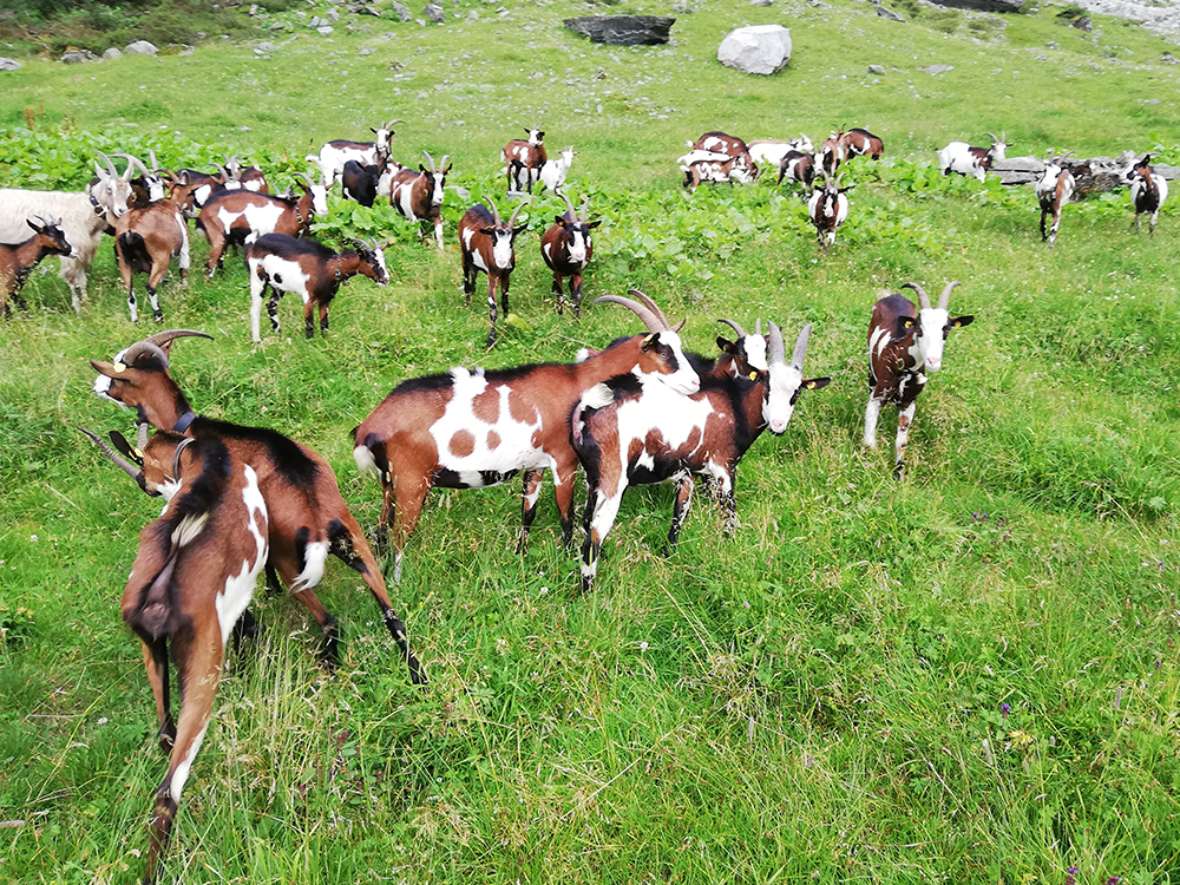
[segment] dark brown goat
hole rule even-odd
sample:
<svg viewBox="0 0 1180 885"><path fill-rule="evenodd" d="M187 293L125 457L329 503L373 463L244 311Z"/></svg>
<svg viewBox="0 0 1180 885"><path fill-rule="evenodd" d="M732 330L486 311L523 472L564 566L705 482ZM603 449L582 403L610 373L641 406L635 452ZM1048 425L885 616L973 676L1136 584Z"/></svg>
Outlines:
<svg viewBox="0 0 1180 885"><path fill-rule="evenodd" d="M147 290L154 318L158 322L163 320L157 296L157 290L169 268L173 257L178 257L179 272L182 285L186 283L190 262L187 224L181 209L170 200L162 199L143 207L133 208L114 220L115 238L115 251L121 277L126 291L131 322L138 322L137 300L134 293L133 280L135 272L148 273Z"/></svg>
<svg viewBox="0 0 1180 885"><path fill-rule="evenodd" d="M567 210L564 214L556 216L554 224L547 229L540 241L541 254L546 264L553 273L553 291L556 297L557 311L562 313L564 305L564 281L568 276L571 299L575 316L580 315L583 275L592 257L593 251L591 231L601 224L601 220L589 221L588 212L588 199L584 201L580 215L565 193L560 192L562 199L566 202Z"/></svg>
<svg viewBox="0 0 1180 885"><path fill-rule="evenodd" d="M19 294L31 272L42 259L50 255L72 257L75 252L61 228L61 219L44 219L38 216L26 220L34 235L28 239L16 244L0 244L0 310L6 318L11 315L10 298L22 309L28 307Z"/></svg>
<svg viewBox="0 0 1180 885"><path fill-rule="evenodd" d="M516 217L528 201L519 203L507 222L502 220L493 200L485 198L486 206L480 202L468 209L458 224L457 233L461 253L465 304L469 307L479 271L485 272L488 280L489 329L486 343L489 348L495 344L497 316L496 292L499 288L505 319L509 313L509 290L511 274L515 266L514 240L528 225L515 226Z"/></svg>

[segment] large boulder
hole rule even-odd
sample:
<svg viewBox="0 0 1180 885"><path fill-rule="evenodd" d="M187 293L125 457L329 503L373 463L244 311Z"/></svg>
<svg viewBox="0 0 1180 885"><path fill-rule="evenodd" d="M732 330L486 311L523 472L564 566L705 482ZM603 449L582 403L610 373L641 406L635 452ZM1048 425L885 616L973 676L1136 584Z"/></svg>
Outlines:
<svg viewBox="0 0 1180 885"><path fill-rule="evenodd" d="M1024 4L1024 0L932 0L935 4L947 7L989 12L1019 12Z"/></svg>
<svg viewBox="0 0 1180 885"><path fill-rule="evenodd" d="M716 56L721 63L747 73L766 75L773 74L786 66L790 58L792 47L789 29L778 25L758 25L738 28L730 32L722 42Z"/></svg>
<svg viewBox="0 0 1180 885"><path fill-rule="evenodd" d="M669 41L670 30L676 19L671 17L632 15L612 15L608 16L582 16L563 20L566 27L589 38L594 42L618 45L647 45L664 44Z"/></svg>
<svg viewBox="0 0 1180 885"><path fill-rule="evenodd" d="M158 52L157 47L149 41L143 40L137 40L127 45L124 50L127 53L131 54L150 55L155 56Z"/></svg>

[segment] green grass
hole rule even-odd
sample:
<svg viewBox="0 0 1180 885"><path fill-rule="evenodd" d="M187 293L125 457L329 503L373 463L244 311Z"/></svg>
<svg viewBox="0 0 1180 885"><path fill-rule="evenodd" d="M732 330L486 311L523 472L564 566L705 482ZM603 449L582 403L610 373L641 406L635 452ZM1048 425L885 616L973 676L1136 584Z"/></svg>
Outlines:
<svg viewBox="0 0 1180 885"><path fill-rule="evenodd" d="M1041 246L1032 194L937 178L920 168L945 141L1006 129L1014 155L1070 147L1079 155L1176 146L1180 86L1147 32L1097 16L1093 35L1055 23L1054 9L1009 18L979 43L967 24L885 22L862 4L753 8L713 2L678 21L670 48L608 50L560 30L573 5L524 5L503 20L479 3L480 20L427 29L363 20L356 34L298 35L266 61L235 43L201 47L194 55L67 68L33 61L4 79L0 124L36 127L1 144L6 183L31 172L47 143L130 138L296 158L328 137L362 134L372 119L401 116L397 154L451 153L458 186L498 192L496 149L535 120L552 146L577 145L572 192L592 191L601 227L588 294L640 285L687 322L686 341L708 351L722 316L814 325L807 373L834 375L832 387L804 398L784 438L761 438L738 471L739 534L726 540L716 508L700 497L673 558L658 555L672 507L668 488L632 490L607 545L594 594L580 597L547 490L526 558L510 552L519 510L516 486L475 493L433 492L394 595L433 683L414 691L358 580L332 567L321 592L346 629L345 667L329 678L315 666L316 626L285 598L258 600L264 637L231 665L181 810L167 875L183 881L569 880L1062 882L1071 863L1082 881L1180 882L1180 674L1176 660L1180 474L1180 312L1175 291L1178 215L1170 205L1153 240L1130 234L1126 195L1068 207L1056 250ZM90 450L70 425L129 430L129 417L90 395L89 357L107 358L135 338L106 246L80 319L51 267L28 285L31 310L0 327L0 818L25 824L0 830L0 881L123 881L139 869L151 794L163 770L137 644L120 622L117 603L140 529L159 509ZM498 366L571 355L636 327L618 308L589 307L581 321L555 315L533 230L520 240L511 321L493 353L482 351L486 316L462 305L453 229L464 202L447 198L448 254L436 255L385 211L371 217L393 237L390 287L351 282L334 304L332 336L304 342L294 305L283 302L283 335L249 346L245 271L233 259L217 281L161 290L169 325L208 329L218 340L176 344L174 374L203 413L280 428L326 454L363 525L377 519L378 487L356 476L346 434L398 380L464 362ZM673 161L685 140L715 126L752 137L826 133L838 125L865 125L885 137L887 159L858 165L850 219L831 254L819 257L800 202L761 184L682 196ZM951 306L978 319L949 340L946 364L919 403L905 483L890 479L892 410L882 416L882 451L859 450L867 315L878 290L908 280L963 280ZM797 47L790 69L771 79L744 78L710 61L720 37L732 24L786 20ZM545 197L532 215L535 229L559 206ZM917 70L935 62L956 66L938 78ZM334 202L333 219L370 223Z"/></svg>

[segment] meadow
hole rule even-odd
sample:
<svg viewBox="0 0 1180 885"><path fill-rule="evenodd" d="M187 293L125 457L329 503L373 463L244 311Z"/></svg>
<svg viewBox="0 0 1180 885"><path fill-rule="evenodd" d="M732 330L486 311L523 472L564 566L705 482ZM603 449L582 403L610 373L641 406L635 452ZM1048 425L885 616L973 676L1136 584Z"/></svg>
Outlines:
<svg viewBox="0 0 1180 885"><path fill-rule="evenodd" d="M333 203L321 236L388 236L389 287L352 281L333 304L331 334L306 341L291 297L282 302L283 334L249 345L247 274L235 256L218 277L160 290L167 326L205 329L216 341L180 340L172 371L202 414L277 428L325 454L361 524L376 523L380 489L354 470L349 432L399 380L452 367L563 359L637 327L618 307L588 305L580 320L556 314L536 239L562 203L538 197L519 243L511 315L494 350L485 352L486 309L463 307L454 223L475 197L504 194L497 149L527 125L543 126L550 149L577 147L568 190L601 218L586 297L639 285L686 325L686 345L709 354L722 316L778 321L788 338L812 321L807 374L833 376L829 388L804 396L784 437L761 437L738 469L738 534L724 537L718 508L700 495L673 557L660 555L673 504L669 487L632 489L605 548L595 591L579 594L576 557L563 551L548 479L527 555L512 554L520 507L517 483L478 492L432 492L392 596L432 682L412 688L360 580L334 564L319 593L344 627L343 666L332 676L316 665L317 627L290 599L256 596L262 635L231 662L182 805L165 873L183 882L666 881L1065 882L1180 881L1180 398L1176 195L1153 238L1132 233L1126 192L1067 206L1056 249L1041 244L1032 191L941 177L930 163L946 141L1006 131L1012 156L1070 149L1079 157L1132 149L1180 162L1180 78L1159 57L1169 46L1132 24L1096 16L1092 34L1059 24L1054 7L1002 19L910 6L901 25L852 0L750 6L706 0L678 20L667 48L597 47L561 29L578 3L457 4L462 17L431 28L362 17L328 37L296 29L260 59L248 43L212 39L192 53L67 67L35 59L0 77L0 183L33 187L80 186L94 147L156 148L164 164L205 163L230 153L261 162L284 185L326 138L363 136L375 121L400 116L395 157L450 154L455 164L445 207L448 249L440 255L389 210ZM0 881L126 881L140 871L151 795L164 771L139 650L117 609L139 530L160 508L100 458L72 427L131 431L131 417L92 395L89 359L109 356L155 327L130 325L111 250L103 247L80 318L50 260L24 290L31 306L0 327ZM686 140L714 127L756 139L860 125L884 137L885 159L853 161L850 217L829 255L819 254L802 200L769 182L684 193L674 162ZM861 450L868 312L881 291L912 278L934 288L961 279L950 306L977 319L950 337L944 366L919 400L904 482L891 479L894 410L882 413L880 450ZM790 25L796 48L788 69L771 78L745 77L714 62L716 46L730 26L767 22ZM194 268L204 262L205 242L194 232Z"/></svg>

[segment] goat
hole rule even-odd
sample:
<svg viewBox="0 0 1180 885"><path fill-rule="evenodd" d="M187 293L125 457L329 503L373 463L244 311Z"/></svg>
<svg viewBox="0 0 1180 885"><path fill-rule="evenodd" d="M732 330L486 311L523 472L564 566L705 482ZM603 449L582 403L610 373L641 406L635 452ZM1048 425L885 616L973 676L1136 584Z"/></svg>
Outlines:
<svg viewBox="0 0 1180 885"><path fill-rule="evenodd" d="M266 309L274 332L279 333L278 303L284 292L296 293L303 299L305 334L309 340L314 335L313 312L318 306L321 335L328 332L330 305L342 283L360 273L384 287L389 279L382 248L374 243L359 245L355 249L338 253L314 241L277 233L263 235L246 247L246 262L249 270L251 294L251 340L260 344L259 323L263 295L268 286L272 293Z"/></svg>
<svg viewBox="0 0 1180 885"><path fill-rule="evenodd" d="M404 217L411 221L424 222L433 226L436 245L440 251L444 249L441 209L445 192L445 179L451 168L447 155L436 165L432 156L424 151L430 169L420 163L417 172L404 167L393 175L390 191L391 204Z"/></svg>
<svg viewBox="0 0 1180 885"><path fill-rule="evenodd" d="M242 167L236 156L226 161L225 167L228 173L225 186L234 189L238 188L257 193L270 194L268 183L262 170L255 166ZM236 183L237 188L233 188Z"/></svg>
<svg viewBox="0 0 1180 885"><path fill-rule="evenodd" d="M1035 189L1041 211L1040 218L1040 230L1043 242L1047 241L1050 246L1055 245L1064 205L1070 201L1075 189L1075 180L1071 170L1062 158L1056 158L1047 163L1041 178L1036 182ZM1051 216L1052 220L1051 225L1046 232L1046 218Z"/></svg>
<svg viewBox="0 0 1180 885"><path fill-rule="evenodd" d="M694 142L689 143L690 149L720 153L740 160L742 165L748 170L751 178L757 178L758 168L751 155L749 148L744 140L721 131L714 130L704 133Z"/></svg>
<svg viewBox="0 0 1180 885"><path fill-rule="evenodd" d="M920 311L905 297L896 293L883 297L874 304L868 331L869 397L865 412L864 445L870 449L876 448L876 428L881 406L887 403L897 405L899 412L895 452L894 477L900 480L904 474L904 457L918 396L925 387L928 372L937 372L941 367L945 340L951 329L967 326L975 319L972 315L952 317L948 311L949 296L959 281L952 281L942 290L937 307L931 307L929 298L919 283L907 282L902 287L916 291L921 307Z"/></svg>
<svg viewBox="0 0 1180 885"><path fill-rule="evenodd" d="M802 184L809 189L814 181L817 165L815 153L790 150L783 156L779 166L779 175L776 183L780 185L785 178L791 181Z"/></svg>
<svg viewBox="0 0 1180 885"><path fill-rule="evenodd" d="M182 211L173 201L160 199L143 207L133 208L115 220L115 252L120 273L127 295L130 318L133 323L138 321L137 302L133 286L133 277L136 272L148 273L147 290L155 321L160 322L164 319L157 298L157 289L169 269L172 258L178 256L181 285L186 285L190 261L187 224Z"/></svg>
<svg viewBox="0 0 1180 885"><path fill-rule="evenodd" d="M800 153L813 153L814 149L810 140L807 136L802 136L787 141L773 140L756 140L748 143L747 148L752 161L760 168L764 166L768 168L779 169L786 155L792 151Z"/></svg>
<svg viewBox="0 0 1180 885"><path fill-rule="evenodd" d="M224 184L223 172L208 173L190 169L182 169L170 176L169 180L171 188L168 198L180 209L186 218L195 218L211 193Z"/></svg>
<svg viewBox="0 0 1180 885"><path fill-rule="evenodd" d="M234 459L251 466L259 478L259 486L269 514L268 581L276 585L279 577L319 623L324 635L320 659L330 668L338 662L338 623L313 593L323 576L328 554L334 555L359 574L380 608L384 622L409 669L411 680L418 685L427 679L408 643L404 625L392 608L380 568L360 528L340 494L336 479L328 462L316 452L273 430L239 425L195 414L170 373L169 354L174 339L187 336L211 337L199 332L175 329L146 338L117 354L112 362L90 361L98 376L93 384L96 395L136 412L140 422L200 440L211 439L223 444Z"/></svg>
<svg viewBox="0 0 1180 885"><path fill-rule="evenodd" d="M369 127L375 136L375 142L363 142L347 140L332 140L323 145L318 155L308 155L306 160L317 163L321 171L321 182L326 191L330 189L342 172L346 162L353 160L363 165L377 164L379 152L389 156L394 132L393 127L403 121L391 120L376 129Z"/></svg>
<svg viewBox="0 0 1180 885"><path fill-rule="evenodd" d="M379 152L375 163L366 165L352 159L345 163L340 177L342 195L365 206L371 207L379 196L390 197L394 176L403 169L401 165L393 161L385 154Z"/></svg>
<svg viewBox="0 0 1180 885"><path fill-rule="evenodd" d="M686 176L685 186L693 193L702 182L725 183L733 184L735 181L743 184L753 181L756 167L750 167L742 157L734 157L694 150L694 151L680 158L681 167Z"/></svg>
<svg viewBox="0 0 1180 885"><path fill-rule="evenodd" d="M516 218L527 203L528 199L520 201L507 223L502 220L493 200L485 197L484 203L478 203L468 209L458 224L457 233L462 260L463 286L466 307L470 305L479 271L485 272L488 281L489 328L486 347L493 347L497 337L496 328L497 317L496 292L499 288L505 319L509 313L509 288L511 274L515 266L514 242L517 236L527 228L527 224L515 226Z"/></svg>
<svg viewBox="0 0 1180 885"><path fill-rule="evenodd" d="M539 178L541 186L555 193L559 193L564 187L569 170L576 155L574 150L572 146L563 149L556 159L547 160L540 169Z"/></svg>
<svg viewBox="0 0 1180 885"><path fill-rule="evenodd" d="M501 159L504 164L504 172L507 176L509 192L526 190L531 193L534 184L539 180L542 169L549 159L544 144L544 131L525 127L528 136L527 140L515 139L509 141L501 150ZM522 187L522 174L524 183Z"/></svg>
<svg viewBox="0 0 1180 885"><path fill-rule="evenodd" d="M839 178L825 177L823 186L815 188L808 204L808 216L816 229L818 245L825 251L835 243L837 229L845 222L850 208L846 193L856 185L841 187Z"/></svg>
<svg viewBox="0 0 1180 885"><path fill-rule="evenodd" d="M991 143L990 148L973 147L962 141L952 141L939 151L939 165L945 177L953 172L965 176L972 176L982 183L996 161L1003 161L1006 157L1007 144L1005 139L990 133Z"/></svg>
<svg viewBox="0 0 1180 885"><path fill-rule="evenodd" d="M392 518L395 580L400 577L403 552L417 522L430 487L475 488L498 484L523 471L522 524L516 551L523 554L540 493L543 470L551 470L564 543L571 543L573 482L578 462L570 440L569 415L584 390L620 373L633 372L642 377L657 375L667 384L687 395L699 389L699 378L683 353L678 333L646 294L631 290L642 303L611 295L595 300L620 304L635 313L647 326L648 334L626 337L574 364L541 363L497 371L456 367L451 372L403 381L354 430L354 459L361 472L375 472L383 487L383 502L377 536L383 543Z"/></svg>
<svg viewBox="0 0 1180 885"><path fill-rule="evenodd" d="M830 378L804 379L802 371L811 325L804 326L797 339L792 362L788 366L781 331L773 322L765 339L759 327L752 337L730 320L730 324L739 335L737 342L717 341L725 356L702 373L700 391L687 396L664 385L624 373L586 390L571 415L572 443L587 476L588 494L583 523L585 532L581 568L583 593L591 590L602 545L614 522L627 486L674 481L676 488L673 517L668 536L668 550L675 546L691 502L695 474L716 480L726 512L726 531L732 534L736 528L735 479L738 462L765 427L778 436L785 431L801 391L826 387Z"/></svg>
<svg viewBox="0 0 1180 885"><path fill-rule="evenodd" d="M840 167L848 158L848 147L843 138L845 133L841 130L833 133L823 142L820 151L820 170L827 176L834 176Z"/></svg>
<svg viewBox="0 0 1180 885"><path fill-rule="evenodd" d="M561 192L561 196L568 208L564 214L555 216L554 224L547 229L540 241L541 254L546 264L553 273L553 287L558 313L564 312L564 278L569 277L570 296L575 316L580 315L583 274L592 257L593 247L590 231L602 224L600 220L588 221L588 199L583 202L581 214L576 210L566 194Z"/></svg>
<svg viewBox="0 0 1180 885"><path fill-rule="evenodd" d="M1132 202L1135 211L1134 226L1137 233L1140 229L1140 214L1150 213L1149 224L1149 234L1153 237L1160 210L1167 198L1168 188L1166 179L1161 175L1155 173L1151 165L1151 155L1147 154L1141 160L1131 163L1124 173L1125 179L1130 182Z"/></svg>
<svg viewBox="0 0 1180 885"><path fill-rule="evenodd" d="M219 191L213 194L201 209L196 224L205 234L210 246L207 262L207 275L210 279L221 264L223 253L228 243L242 244L249 236L255 238L270 233L281 233L299 237L306 233L315 217L326 215L328 210L325 188L302 177L299 182L304 192L298 199L260 194L245 190Z"/></svg>
<svg viewBox="0 0 1180 885"><path fill-rule="evenodd" d="M145 206L165 197L165 177L161 173L153 150L148 154L152 164L151 171L138 158L126 153L114 153L115 157L122 157L128 161L128 169L138 168L139 173L136 177L128 179L132 192L132 199L128 204L132 208Z"/></svg>
<svg viewBox="0 0 1180 885"><path fill-rule="evenodd" d="M71 253L60 257L61 275L70 289L72 308L79 314L87 292L87 273L109 224L127 211L131 193L129 182L131 167L120 176L107 156L99 154L106 166L95 163L96 179L80 192L41 191L17 189L0 189L0 242L21 242L25 237L27 219L34 216L61 219L60 226L72 247Z"/></svg>
<svg viewBox="0 0 1180 885"><path fill-rule="evenodd" d="M19 243L9 244L0 243L0 310L7 319L11 314L10 298L23 310L27 308L27 304L19 294L29 275L38 263L47 255L73 256L74 250L61 228L61 219L45 219L38 216L25 220L34 235Z"/></svg>
<svg viewBox="0 0 1180 885"><path fill-rule="evenodd" d="M854 156L868 156L874 160L878 160L883 154L883 140L866 129L857 127L840 134L840 140L844 150L844 160Z"/></svg>

